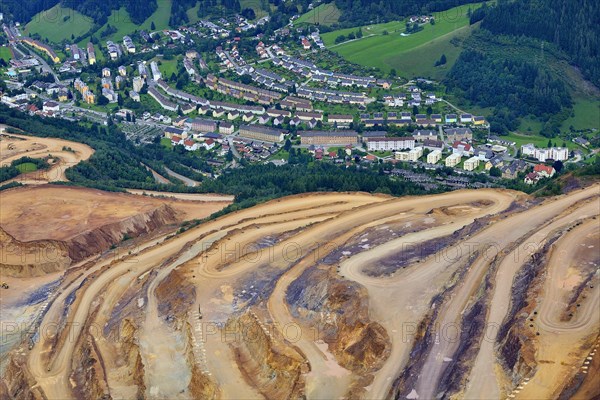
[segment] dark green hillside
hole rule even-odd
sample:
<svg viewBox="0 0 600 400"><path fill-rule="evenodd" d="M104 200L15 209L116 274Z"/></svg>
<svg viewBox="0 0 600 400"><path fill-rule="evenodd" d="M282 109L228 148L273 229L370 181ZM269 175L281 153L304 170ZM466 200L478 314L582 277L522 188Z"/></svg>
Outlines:
<svg viewBox="0 0 600 400"><path fill-rule="evenodd" d="M157 8L157 4L156 0L65 0L61 1L57 0L2 0L0 3L0 12L4 12L7 16L23 23L29 22L33 16L40 12L50 9L60 2L63 7L72 8L91 18L99 25L105 24L112 10L118 9L122 6L124 6L133 22L139 24L145 21Z"/></svg>
<svg viewBox="0 0 600 400"><path fill-rule="evenodd" d="M571 56L574 63L581 68L585 76L597 85L600 85L600 2L587 0L529 0L527 1L501 1L497 6L490 9L482 23L482 27L496 34L533 37L555 44Z"/></svg>

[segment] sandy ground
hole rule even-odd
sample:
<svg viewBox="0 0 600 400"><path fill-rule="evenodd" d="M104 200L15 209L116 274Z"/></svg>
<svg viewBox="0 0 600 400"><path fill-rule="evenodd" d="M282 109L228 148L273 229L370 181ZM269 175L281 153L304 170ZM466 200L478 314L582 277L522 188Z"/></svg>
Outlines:
<svg viewBox="0 0 600 400"><path fill-rule="evenodd" d="M193 353L200 370L219 384L223 399L262 398L260 392L244 377L220 328L233 313L243 311L245 306L240 286L253 291L253 275L266 268L282 273L265 305L272 321L280 327L296 323L285 300L286 289L308 268L313 267L318 259L367 230L404 222L427 227L423 230L396 237L372 247L367 242L361 251L347 256L340 266L340 275L363 285L369 293L370 318L382 324L392 339L391 354L366 390L366 399L385 399L393 382L409 362L408 356L414 342L413 330L428 310L431 298L453 283L450 279L476 248L482 249L493 243L501 248L525 236L540 245L551 231L577 220L597 214L598 185L544 203L496 222L425 261L398 271L390 276L370 277L362 272L364 267L396 255L405 244L413 244L449 235L478 218L503 212L521 195L517 192L492 190L458 191L432 196L394 198L358 193L324 193L288 197L236 212L198 226L164 241L164 236L141 244L129 254L98 258L81 276L64 283L45 316L41 325L56 323L63 311L65 297L87 276L93 276L91 283L78 291L77 300L68 312L68 321L72 324L71 338L78 338L94 304L100 307L94 321L102 327L127 288L150 271L157 270L148 287L148 303L141 308L142 323L139 340L146 371L147 396L151 398L189 398L188 387L190 368L183 358L187 344L181 334L160 319L155 290L174 268L180 268L196 287L197 298L188 319L193 329ZM348 387L358 377L340 366L324 345L310 335L303 335L292 343L305 356L311 368L306 377L306 394L308 399L330 399L348 396ZM50 349L49 338L42 337L30 353L28 364L40 387L49 398L71 398L70 370L75 340L65 341ZM563 289L549 286L540 310L540 340L552 341L556 332L566 331L572 339L594 327L593 309L599 306L597 292L569 324L558 323L554 312L556 299L565 299ZM485 275L490 260L480 256L453 289L451 300L441 306L439 318L440 323L460 323L460 316ZM421 398L432 398L435 385L444 368L444 358L453 356L456 343L440 339L430 353L415 389ZM508 306L512 278L523 258L503 262L498 269L498 284L494 292L490 317L502 319ZM471 399L493 390L494 348L484 348L474 362L484 364L471 375L467 394ZM560 241L560 255L572 250L577 237L597 237L591 223L586 223ZM100 333L94 333L108 370L118 371L112 347ZM132 387L122 387L119 373L107 373L110 394L127 397ZM551 282L568 281L563 259L553 259L549 267ZM197 195L176 195L172 201L186 208ZM166 201L131 195L119 195L122 202ZM549 367L540 369L540 380L545 381L560 373ZM277 237L283 237L262 249L251 246L267 237ZM201 197L200 203L224 198L213 195ZM97 215L102 219L102 211L89 210L85 215ZM521 393L528 399L543 393L536 390L531 396ZM536 388L535 376L526 388ZM202 308L203 320L199 321L197 309ZM444 213L429 211L445 207ZM596 202L576 203L591 198Z"/></svg>
<svg viewBox="0 0 600 400"><path fill-rule="evenodd" d="M92 148L84 144L60 139L35 137L23 135L1 133L0 138L0 166L4 166L9 164L14 160L18 159L25 156L33 158L44 158L50 155L59 160L52 167L45 171L37 171L32 173L24 174L11 180L31 184L37 184L60 181L67 181L65 174L66 169L75 165L81 161L89 159L94 152ZM4 132L6 126L0 125L0 132ZM70 148L72 151L65 150L62 148ZM9 183L9 181L3 183Z"/></svg>
<svg viewBox="0 0 600 400"><path fill-rule="evenodd" d="M65 240L81 233L140 214L150 212L165 204L169 205L181 213L181 220L187 220L206 217L229 204L228 199L214 196L197 201L192 197L187 202L171 198L163 198L106 192L93 189L48 185L41 186L21 187L3 191L0 197L0 225L8 233L20 241L29 241L46 239Z"/></svg>
<svg viewBox="0 0 600 400"><path fill-rule="evenodd" d="M202 201L213 202L222 201L231 202L234 200L234 196L214 194L181 193L161 192L144 190L132 189L127 189L127 192L132 194L149 196L152 197L173 198L181 200L196 201Z"/></svg>

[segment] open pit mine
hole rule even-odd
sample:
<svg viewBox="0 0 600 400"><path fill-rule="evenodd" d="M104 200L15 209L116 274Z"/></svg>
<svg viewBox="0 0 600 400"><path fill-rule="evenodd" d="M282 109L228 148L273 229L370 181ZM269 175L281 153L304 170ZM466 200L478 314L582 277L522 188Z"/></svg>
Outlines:
<svg viewBox="0 0 600 400"><path fill-rule="evenodd" d="M413 399L588 399L600 397L600 278L600 185L596 184L554 198L537 199L515 191L486 189L457 191L422 197L393 197L360 193L313 193L282 198L216 218L205 218L233 202L226 196L187 195L181 198L107 192L48 184L4 190L0 217L2 290L0 307L2 328L0 399Z"/></svg>

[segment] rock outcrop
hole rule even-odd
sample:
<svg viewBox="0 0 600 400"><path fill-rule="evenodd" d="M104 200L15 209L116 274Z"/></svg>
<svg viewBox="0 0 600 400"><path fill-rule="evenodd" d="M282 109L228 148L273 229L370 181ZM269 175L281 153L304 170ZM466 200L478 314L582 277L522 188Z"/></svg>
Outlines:
<svg viewBox="0 0 600 400"><path fill-rule="evenodd" d="M288 289L287 296L287 301L295 317L299 318L312 327L318 327L319 338L328 343L330 350L340 365L360 375L366 375L379 369L388 356L391 348L390 338L385 330L380 324L369 319L368 310L368 295L365 288L357 284L340 279L332 266L325 266L321 268L312 268L303 273Z"/></svg>
<svg viewBox="0 0 600 400"><path fill-rule="evenodd" d="M114 245L119 243L126 238L134 238L140 235L148 233L163 226L178 223L177 213L173 208L168 205L161 205L149 213L139 214L117 222L105 225L96 229L84 232L66 241L66 245L71 259L76 262L98 253L108 250Z"/></svg>
<svg viewBox="0 0 600 400"><path fill-rule="evenodd" d="M267 332L262 326L255 314L248 312L238 317L233 317L228 320L225 329L229 332L238 332L237 339L231 343L240 369L251 384L255 387L268 399L301 399L304 395L304 380L303 373L307 372L307 365L305 359L298 352Z"/></svg>

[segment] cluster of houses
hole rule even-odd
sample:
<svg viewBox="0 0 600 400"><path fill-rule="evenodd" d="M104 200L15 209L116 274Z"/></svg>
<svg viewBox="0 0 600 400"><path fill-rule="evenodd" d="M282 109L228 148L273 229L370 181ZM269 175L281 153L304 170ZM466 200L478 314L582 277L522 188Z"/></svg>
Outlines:
<svg viewBox="0 0 600 400"><path fill-rule="evenodd" d="M41 93L45 93L50 96L57 99L59 101L66 101L70 98L70 93L67 87L59 83L51 83L38 81L34 81L30 86L30 89L35 90Z"/></svg>
<svg viewBox="0 0 600 400"><path fill-rule="evenodd" d="M363 93L348 92L336 91L323 88L301 87L296 90L296 95L299 97L308 99L314 101L342 104L347 104L366 105L376 100L367 96Z"/></svg>
<svg viewBox="0 0 600 400"><path fill-rule="evenodd" d="M121 47L117 44L111 41L107 41L106 43L107 51L109 56L113 61L120 57L122 53Z"/></svg>
<svg viewBox="0 0 600 400"><path fill-rule="evenodd" d="M536 184L540 179L545 178L550 178L554 176L556 171L552 166L548 166L543 164L538 164L534 166L533 171L527 174L524 179L524 183L531 185Z"/></svg>
<svg viewBox="0 0 600 400"><path fill-rule="evenodd" d="M418 87L409 87L409 93L402 93L390 95L383 96L384 103L389 107L405 107L403 106L411 107L416 106L418 107L424 104L428 106L435 104L438 100L435 93L429 93L423 94Z"/></svg>
<svg viewBox="0 0 600 400"><path fill-rule="evenodd" d="M278 100L282 97L281 93L276 92L260 88L223 78L217 78L214 74L209 74L204 80L207 87L217 92L248 101L255 102L265 105L271 104Z"/></svg>

